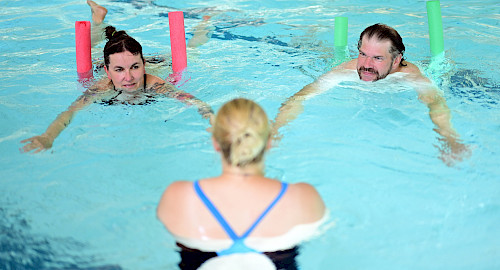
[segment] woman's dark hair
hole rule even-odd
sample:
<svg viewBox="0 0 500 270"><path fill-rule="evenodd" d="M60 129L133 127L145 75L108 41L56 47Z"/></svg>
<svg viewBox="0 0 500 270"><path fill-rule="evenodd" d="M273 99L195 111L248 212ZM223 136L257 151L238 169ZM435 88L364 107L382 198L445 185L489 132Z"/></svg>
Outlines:
<svg viewBox="0 0 500 270"><path fill-rule="evenodd" d="M104 61L107 68L109 68L109 57L111 54L123 52L128 51L134 55L140 54L141 58L144 64L144 59L142 51L142 47L139 42L138 42L124 31L117 31L115 27L111 26L107 26L104 31L105 36L108 40L105 46L103 51L104 57Z"/></svg>
<svg viewBox="0 0 500 270"><path fill-rule="evenodd" d="M379 24L379 23L368 27L360 34L360 38L358 42L358 49L360 49L362 45L362 40L365 36L369 39L375 37L380 41L384 40L388 40L392 43L389 51L394 60L400 53L402 57L401 59L400 66L406 66L407 64L403 62L407 59L403 55L405 51L405 47L403 43L402 39L398 32L393 28L384 24Z"/></svg>

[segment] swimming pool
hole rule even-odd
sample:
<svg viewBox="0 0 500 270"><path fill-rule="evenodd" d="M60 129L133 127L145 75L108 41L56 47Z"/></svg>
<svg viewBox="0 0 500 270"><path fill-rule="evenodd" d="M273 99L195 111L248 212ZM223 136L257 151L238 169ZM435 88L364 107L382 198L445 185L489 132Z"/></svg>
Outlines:
<svg viewBox="0 0 500 270"><path fill-rule="evenodd" d="M438 140L425 105L421 104L413 91L381 82L374 87L358 84L341 85L305 102L305 113L280 131L282 138L267 158L267 175L291 182L306 181L316 186L330 209L336 225L320 238L304 245L298 260L303 269L499 269L500 247L500 188L498 163L500 123L498 61L500 38L500 6L497 1L441 1L447 58L436 62L430 58L425 1L400 0L385 4L362 1L239 1L204 1L99 1L109 9L107 21L120 29L125 29L142 43L146 55L170 52L167 11L185 10L187 38L203 15L213 15L213 36L207 44L188 52L188 80L180 87L217 108L230 99L241 96L256 100L273 119L282 102L326 71L331 62L333 43L333 24L335 16L347 16L349 20L348 44L351 55L356 55L356 43L360 32L368 25L381 22L394 26L404 38L408 60L420 66L442 89L453 114L452 122L464 141L473 148L472 157L450 168L438 159ZM19 154L20 140L42 133L51 121L78 97L82 89L77 81L74 51L74 21L91 19L86 2L57 0L42 4L35 1L0 1L0 69L2 73L0 93L0 152L1 269L174 269L178 260L173 240L155 217L155 209L162 192L170 182L181 179L191 180L219 173L218 158L212 149L206 129L209 125L194 109L165 98L146 106L106 106L95 104L80 112L68 128L58 137L50 151L37 155Z"/></svg>

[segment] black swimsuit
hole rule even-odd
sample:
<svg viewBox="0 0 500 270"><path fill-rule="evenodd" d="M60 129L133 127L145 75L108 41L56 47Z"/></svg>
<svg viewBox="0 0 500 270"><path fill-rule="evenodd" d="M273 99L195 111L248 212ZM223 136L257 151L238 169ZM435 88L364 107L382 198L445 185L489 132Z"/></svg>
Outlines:
<svg viewBox="0 0 500 270"><path fill-rule="evenodd" d="M201 251L197 249L193 249L185 246L179 243L176 243L180 249L179 251L181 259L179 266L181 270L195 270L199 268L203 263L210 259L218 256L217 252L207 252ZM297 270L298 268L296 260L296 256L299 254L298 245L290 249L271 252L261 252L266 256L273 262L277 270Z"/></svg>
<svg viewBox="0 0 500 270"><path fill-rule="evenodd" d="M115 86L112 82L113 86L113 90L117 92L118 92L115 96L110 98L111 99L101 101L100 103L104 105L115 105L119 104L132 105L143 105L150 104L156 101L153 94L147 93L146 92L146 80L147 74L144 74L144 78L143 87L144 91L141 93L141 97L144 97L137 103L133 103L119 99L118 97L123 94L123 90L116 90Z"/></svg>

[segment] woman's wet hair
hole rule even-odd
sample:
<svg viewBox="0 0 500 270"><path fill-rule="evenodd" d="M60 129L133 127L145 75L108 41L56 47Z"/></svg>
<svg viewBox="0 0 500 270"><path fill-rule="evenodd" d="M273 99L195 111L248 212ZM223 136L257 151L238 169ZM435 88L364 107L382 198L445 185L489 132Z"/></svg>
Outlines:
<svg viewBox="0 0 500 270"><path fill-rule="evenodd" d="M251 164L260 162L263 158L270 135L270 129L268 117L264 111L259 105L252 101L247 99L239 98L230 101L222 106L218 112L215 119L213 135L220 147L224 158L230 165L241 167Z"/></svg>
<svg viewBox="0 0 500 270"><path fill-rule="evenodd" d="M128 51L134 55L140 54L141 58L144 64L144 59L142 51L142 47L139 42L130 36L123 30L117 31L115 27L111 26L107 26L104 31L105 36L108 41L105 46L103 51L104 57L104 63L108 69L110 62L109 57L111 54L124 52Z"/></svg>
<svg viewBox="0 0 500 270"><path fill-rule="evenodd" d="M360 49L362 45L362 40L365 36L369 39L375 36L379 41L388 40L391 42L391 46L388 52L392 55L393 61L400 53L402 57L401 59L400 66L406 66L407 64L403 62L407 59L403 56L405 51L405 47L402 39L398 32L393 28L384 24L379 23L368 27L361 33L358 43L358 49Z"/></svg>

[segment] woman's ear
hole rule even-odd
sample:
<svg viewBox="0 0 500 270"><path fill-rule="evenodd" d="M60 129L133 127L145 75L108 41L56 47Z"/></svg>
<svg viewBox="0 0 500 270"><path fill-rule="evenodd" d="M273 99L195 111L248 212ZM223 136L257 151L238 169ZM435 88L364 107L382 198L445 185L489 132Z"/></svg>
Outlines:
<svg viewBox="0 0 500 270"><path fill-rule="evenodd" d="M269 138L267 142L266 149L268 150L272 148L272 144L273 140L272 137L269 137Z"/></svg>
<svg viewBox="0 0 500 270"><path fill-rule="evenodd" d="M111 78L108 68L106 66L105 64L104 69L107 75L108 79L112 80L111 79Z"/></svg>
<svg viewBox="0 0 500 270"><path fill-rule="evenodd" d="M221 150L220 146L213 136L212 137L212 143L215 150L215 151L220 152Z"/></svg>

